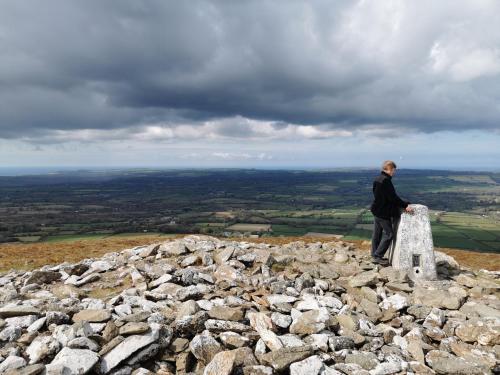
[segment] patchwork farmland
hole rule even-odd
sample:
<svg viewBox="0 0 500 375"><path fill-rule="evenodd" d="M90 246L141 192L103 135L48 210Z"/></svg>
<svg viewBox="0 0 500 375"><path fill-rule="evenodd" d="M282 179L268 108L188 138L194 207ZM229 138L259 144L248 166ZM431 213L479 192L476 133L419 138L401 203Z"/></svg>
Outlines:
<svg viewBox="0 0 500 375"><path fill-rule="evenodd" d="M0 241L30 243L72 241L90 239L103 240L118 236L155 235L170 235L192 233L204 233L216 235L256 234L267 237L318 235L340 235L349 240L365 240L370 238L373 222L369 207L372 198L371 182L378 170L344 171L191 170L187 171L133 170L67 172L51 175L0 177ZM427 205L430 209L434 243L439 246L486 252L500 252L500 177L499 173L408 170L401 170L394 182L400 196L413 202Z"/></svg>

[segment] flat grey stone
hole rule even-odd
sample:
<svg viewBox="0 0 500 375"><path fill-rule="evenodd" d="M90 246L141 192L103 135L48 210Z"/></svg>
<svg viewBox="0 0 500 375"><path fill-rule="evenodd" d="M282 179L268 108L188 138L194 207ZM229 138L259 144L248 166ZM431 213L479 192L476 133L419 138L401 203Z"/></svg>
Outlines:
<svg viewBox="0 0 500 375"><path fill-rule="evenodd" d="M36 270L35 272L34 270L25 282L25 285L34 284L49 284L53 282L53 281L57 281L61 279L61 275L62 276L60 272L52 271L46 271Z"/></svg>
<svg viewBox="0 0 500 375"><path fill-rule="evenodd" d="M21 316L30 315L40 315L40 311L37 308L29 306L5 306L1 308L0 309L0 318L5 318Z"/></svg>
<svg viewBox="0 0 500 375"><path fill-rule="evenodd" d="M477 363L469 362L448 352L436 350L431 350L426 354L425 359L427 363L436 373L441 374L471 375L489 374L489 370L481 366Z"/></svg>
<svg viewBox="0 0 500 375"><path fill-rule="evenodd" d="M82 310L75 314L72 318L74 322L86 321L91 322L103 322L107 321L111 318L111 314L108 310L96 309L88 309L86 310Z"/></svg>
<svg viewBox="0 0 500 375"><path fill-rule="evenodd" d="M159 339L159 327L156 325L152 325L152 330L148 333L144 335L135 335L129 336L101 358L99 365L99 370L103 373L108 373L119 365L123 361L129 357L135 352L156 341Z"/></svg>

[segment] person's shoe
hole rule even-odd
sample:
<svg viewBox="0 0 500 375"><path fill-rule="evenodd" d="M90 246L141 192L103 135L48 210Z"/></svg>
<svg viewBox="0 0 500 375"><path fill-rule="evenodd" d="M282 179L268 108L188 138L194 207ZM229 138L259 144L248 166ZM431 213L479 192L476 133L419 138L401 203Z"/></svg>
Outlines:
<svg viewBox="0 0 500 375"><path fill-rule="evenodd" d="M389 260L385 259L386 258L376 257L377 256L373 257L372 258L373 263L379 264L385 266L391 265L390 264Z"/></svg>

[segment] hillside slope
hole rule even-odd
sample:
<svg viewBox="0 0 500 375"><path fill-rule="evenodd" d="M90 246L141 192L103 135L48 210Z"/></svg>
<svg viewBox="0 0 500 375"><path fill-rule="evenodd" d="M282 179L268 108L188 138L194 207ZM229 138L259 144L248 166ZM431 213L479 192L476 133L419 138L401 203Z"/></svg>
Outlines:
<svg viewBox="0 0 500 375"><path fill-rule="evenodd" d="M117 251L129 247L150 244L165 240L165 236L155 235L139 235L122 237L118 236L112 236L104 238L88 239L73 241L23 243L10 243L0 244L0 272L6 272L13 268L27 270L38 268L48 264L56 264L64 262L76 262L89 257L99 257L110 251ZM492 271L500 271L500 253L481 253L459 249L445 248L437 248L435 249L452 256L463 266L478 270L483 268ZM295 241L303 241L307 243L329 240L323 238L298 236L300 237L270 237L255 239L248 238L244 240L255 243L265 243L281 245ZM368 251L370 247L370 241L354 240L343 241L350 244L361 250ZM180 238L184 235L175 235L171 238ZM334 236L330 240L335 240Z"/></svg>
<svg viewBox="0 0 500 375"><path fill-rule="evenodd" d="M413 283L404 272L372 264L366 251L353 244L339 240L318 242L293 241L288 243L242 242L193 235L177 239L138 246L92 258L43 267L30 271L11 271L0 276L0 373L17 374L57 373L146 374L202 373L209 375L290 373L295 374L495 374L500 368L497 358L500 341L500 273L488 271L476 271L462 267L451 257L437 251L439 281ZM80 256L96 255L82 248Z"/></svg>

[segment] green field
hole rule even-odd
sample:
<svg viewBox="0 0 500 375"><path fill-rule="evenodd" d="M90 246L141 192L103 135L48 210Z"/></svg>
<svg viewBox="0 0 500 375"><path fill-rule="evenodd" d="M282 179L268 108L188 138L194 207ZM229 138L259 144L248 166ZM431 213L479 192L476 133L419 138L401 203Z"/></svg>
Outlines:
<svg viewBox="0 0 500 375"><path fill-rule="evenodd" d="M343 235L347 239L358 239L371 240L373 225L373 215L365 210L354 209L337 212L333 210L321 210L298 212L282 211L263 212L260 214L272 221L272 235L283 236L299 236L309 232L314 232ZM500 252L500 227L496 218L480 217L476 214L471 214L451 212L440 212L440 219L436 221L436 212L431 212L430 216L434 245L438 247L446 247L491 252Z"/></svg>
<svg viewBox="0 0 500 375"><path fill-rule="evenodd" d="M67 235L51 236L44 239L43 242L71 242L83 240L95 240L107 238L122 238L142 236L163 237L169 237L174 236L173 234L153 233L148 233L140 232L138 233L131 233L109 234L104 233L102 234L91 234L71 235ZM34 242L32 241L20 241L23 242Z"/></svg>
<svg viewBox="0 0 500 375"><path fill-rule="evenodd" d="M445 212L440 215L440 219L436 221L435 214L431 213L431 226L433 237L434 245L438 247L445 247L467 249L490 252L500 252L500 227L497 219L489 217L480 217L476 214L472 214L451 212ZM371 213L366 213L362 215L360 224L357 224L354 229L347 233L346 239L370 239L373 222Z"/></svg>
<svg viewBox="0 0 500 375"><path fill-rule="evenodd" d="M50 236L44 239L44 242L61 242L70 241L68 242L74 241L92 239L100 239L110 236L107 234L81 234L79 235L66 235Z"/></svg>
<svg viewBox="0 0 500 375"><path fill-rule="evenodd" d="M230 226L226 227L226 230L232 231L251 232L266 232L270 230L271 226L270 224L260 224L242 223L238 223Z"/></svg>

